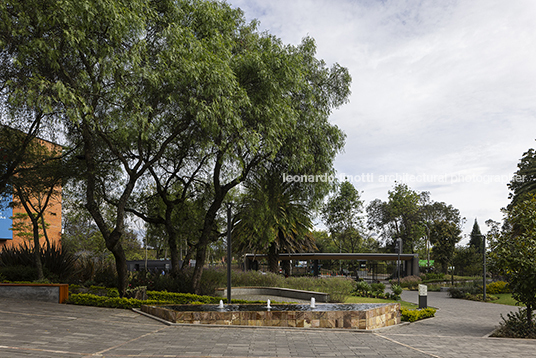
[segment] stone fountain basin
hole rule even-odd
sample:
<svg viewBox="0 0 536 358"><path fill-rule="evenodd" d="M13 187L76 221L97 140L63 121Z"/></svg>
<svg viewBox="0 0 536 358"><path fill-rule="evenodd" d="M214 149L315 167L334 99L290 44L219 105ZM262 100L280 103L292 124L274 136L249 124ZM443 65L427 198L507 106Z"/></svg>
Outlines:
<svg viewBox="0 0 536 358"><path fill-rule="evenodd" d="M278 327L325 328L339 328L369 330L392 326L400 323L400 304L396 303L386 304L317 304L314 309L307 305L287 305L273 304L269 310L266 304L232 305L225 305L223 309L216 305L141 305L141 312L163 319L172 323L183 324L203 324Z"/></svg>

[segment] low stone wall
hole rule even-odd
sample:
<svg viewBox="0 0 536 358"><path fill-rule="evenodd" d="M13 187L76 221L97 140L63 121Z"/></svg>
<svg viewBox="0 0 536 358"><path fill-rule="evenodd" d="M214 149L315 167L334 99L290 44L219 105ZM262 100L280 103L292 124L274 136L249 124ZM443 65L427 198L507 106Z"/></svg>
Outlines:
<svg viewBox="0 0 536 358"><path fill-rule="evenodd" d="M401 323L400 312L400 304L395 303L360 311L252 311L206 312L176 311L172 309L160 306L142 305L141 311L173 323L188 324L205 324L228 325L259 326L284 327L319 328L337 328L371 330L395 325Z"/></svg>
<svg viewBox="0 0 536 358"><path fill-rule="evenodd" d="M68 284L22 284L0 283L0 298L9 298L25 300L31 300L60 303L64 303L68 298L69 293L68 290Z"/></svg>
<svg viewBox="0 0 536 358"><path fill-rule="evenodd" d="M303 300L310 300L313 296L317 302L329 302L329 294L327 293L310 291L289 289L285 288L267 287L238 287L236 288L231 288L231 293L238 295L262 295L277 296L289 298L293 298ZM227 297L227 289L216 289L216 295L222 297Z"/></svg>

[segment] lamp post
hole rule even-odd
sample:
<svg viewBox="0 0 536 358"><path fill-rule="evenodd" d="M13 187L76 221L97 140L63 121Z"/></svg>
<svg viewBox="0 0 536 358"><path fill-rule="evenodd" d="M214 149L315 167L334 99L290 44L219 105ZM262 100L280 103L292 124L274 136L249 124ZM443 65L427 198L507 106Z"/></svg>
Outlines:
<svg viewBox="0 0 536 358"><path fill-rule="evenodd" d="M426 251L427 249L427 269L430 270L430 251L429 247L430 243L430 230L427 224L425 222L424 225L427 230Z"/></svg>
<svg viewBox="0 0 536 358"><path fill-rule="evenodd" d="M398 284L400 287L400 256L402 252L402 240L403 239L399 238L396 240L396 244L395 247L398 255L397 260L397 268Z"/></svg>
<svg viewBox="0 0 536 358"><path fill-rule="evenodd" d="M227 228L227 300L228 304L231 304L231 262L232 258L231 241L232 219L231 217L232 215L231 209L233 204L229 203L227 205L227 219L228 223Z"/></svg>
<svg viewBox="0 0 536 358"><path fill-rule="evenodd" d="M481 235L482 239L483 257L483 301L486 301L486 240L485 235Z"/></svg>

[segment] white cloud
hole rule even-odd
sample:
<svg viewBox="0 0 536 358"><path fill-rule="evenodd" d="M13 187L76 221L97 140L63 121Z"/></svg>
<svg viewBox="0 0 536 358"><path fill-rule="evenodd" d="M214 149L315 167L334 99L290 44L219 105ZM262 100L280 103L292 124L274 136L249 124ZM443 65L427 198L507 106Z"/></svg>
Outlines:
<svg viewBox="0 0 536 358"><path fill-rule="evenodd" d="M248 19L256 18L261 21L261 28L279 37L286 43L298 44L305 35L315 38L318 46L318 57L329 63L337 62L349 69L353 78L351 102L333 114L332 120L346 132L348 137L345 151L336 161L337 171L351 175L370 173L378 175L400 173L438 175L512 175L523 152L534 145L536 134L536 36L536 2L529 0L428 1L276 0L231 0L232 5L243 9ZM499 209L508 203L506 182L490 183L467 182L461 183L416 182L407 184L417 190L430 190L432 199L454 204L469 221L465 231L469 233L477 216L484 231L487 218L502 219ZM385 198L392 183L355 183L366 199Z"/></svg>

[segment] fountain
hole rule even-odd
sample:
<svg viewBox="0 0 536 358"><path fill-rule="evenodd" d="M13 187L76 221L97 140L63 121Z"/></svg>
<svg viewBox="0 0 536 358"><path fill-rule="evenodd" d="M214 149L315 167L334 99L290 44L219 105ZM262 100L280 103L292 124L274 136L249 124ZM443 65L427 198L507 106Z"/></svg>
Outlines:
<svg viewBox="0 0 536 358"><path fill-rule="evenodd" d="M292 327L313 328L341 328L369 330L394 325L400 323L400 304L396 303L340 304L316 304L313 296L309 304L272 304L269 299L266 304L230 304L224 305L222 300L219 305L200 305L196 304L182 305L142 305L141 311L173 323L182 324L206 324L229 325Z"/></svg>

